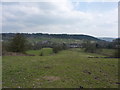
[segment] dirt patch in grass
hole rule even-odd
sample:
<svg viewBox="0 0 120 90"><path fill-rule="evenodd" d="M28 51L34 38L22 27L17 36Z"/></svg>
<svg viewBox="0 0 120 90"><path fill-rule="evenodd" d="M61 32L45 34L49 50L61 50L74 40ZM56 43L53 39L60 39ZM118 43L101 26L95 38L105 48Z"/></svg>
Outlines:
<svg viewBox="0 0 120 90"><path fill-rule="evenodd" d="M60 77L56 76L44 76L43 79L48 81L52 81L50 82L60 80Z"/></svg>
<svg viewBox="0 0 120 90"><path fill-rule="evenodd" d="M92 73L90 71L86 70L83 71L83 72L90 75Z"/></svg>
<svg viewBox="0 0 120 90"><path fill-rule="evenodd" d="M94 77L95 80L99 80L100 78L97 76Z"/></svg>
<svg viewBox="0 0 120 90"><path fill-rule="evenodd" d="M53 67L49 66L44 66L45 69L51 69Z"/></svg>

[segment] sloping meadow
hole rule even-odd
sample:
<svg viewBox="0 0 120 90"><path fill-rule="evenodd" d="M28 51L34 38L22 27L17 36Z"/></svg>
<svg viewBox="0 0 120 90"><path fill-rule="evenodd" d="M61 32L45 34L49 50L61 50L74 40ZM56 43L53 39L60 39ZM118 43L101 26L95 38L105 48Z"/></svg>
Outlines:
<svg viewBox="0 0 120 90"><path fill-rule="evenodd" d="M60 52L56 54L52 54L48 55L40 56L39 55L41 51L28 51L28 53L36 53L36 56L3 56L3 73L2 78L3 80L2 85L3 83L3 88L81 88L79 87L88 88L117 88L118 86L118 59L114 58L88 58L89 56L93 56L102 57L102 55L94 54L90 53L86 53L84 52L80 49L72 49L68 50L60 51ZM50 52L50 51L51 50L47 51Z"/></svg>

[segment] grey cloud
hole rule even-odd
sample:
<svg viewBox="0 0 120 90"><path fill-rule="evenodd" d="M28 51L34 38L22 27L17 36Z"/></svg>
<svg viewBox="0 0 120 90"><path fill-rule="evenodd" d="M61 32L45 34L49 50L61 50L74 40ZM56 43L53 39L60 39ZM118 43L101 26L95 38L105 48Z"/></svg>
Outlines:
<svg viewBox="0 0 120 90"><path fill-rule="evenodd" d="M3 26L3 32L24 32L40 32L59 33L63 32L70 33L84 33L89 34L98 35L97 32L101 35L100 33L105 31L106 29L112 31L112 29L116 28L113 23L115 23L113 19L115 19L115 16L108 12L104 13L100 12L102 14L99 18L98 13L93 12L89 13L73 10L68 8L69 4L68 6L63 6L66 8L64 9L58 2L56 5L50 2L46 3L45 2L43 3L15 3L3 4L3 18L5 18L5 20L3 20L4 25ZM108 20L109 20L110 23L108 24L104 22ZM98 27L94 27L95 24ZM112 19L108 19L111 18L113 18ZM110 14L112 15L107 15ZM111 31L110 34L111 36ZM114 13L116 13L115 11ZM105 16L107 17L104 17ZM101 30L103 31L100 31Z"/></svg>

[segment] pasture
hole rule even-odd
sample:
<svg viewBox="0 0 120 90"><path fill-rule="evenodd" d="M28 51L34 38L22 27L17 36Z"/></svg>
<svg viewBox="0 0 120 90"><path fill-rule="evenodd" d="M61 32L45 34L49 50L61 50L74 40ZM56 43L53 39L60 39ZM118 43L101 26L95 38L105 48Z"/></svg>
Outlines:
<svg viewBox="0 0 120 90"><path fill-rule="evenodd" d="M38 56L42 55L40 54L42 53L44 57L45 54L45 56L48 55L52 54L53 52L52 53L52 48L43 48L39 50L30 50L25 52L28 54L32 54Z"/></svg>
<svg viewBox="0 0 120 90"><path fill-rule="evenodd" d="M94 56L103 57L103 55L96 54L90 53L86 53L82 51L84 50L78 49L72 49L61 51L60 52L56 54L52 54L52 52L50 48L44 48L46 49L39 50L33 51L35 50L27 51L28 54L34 54L37 56L3 56L2 61L3 62L2 65L3 72L2 73L2 82L3 88L77 88L81 87L86 88L117 88L118 86L118 59L112 58L87 58L90 56ZM44 56L39 56L39 55L42 51L44 54Z"/></svg>

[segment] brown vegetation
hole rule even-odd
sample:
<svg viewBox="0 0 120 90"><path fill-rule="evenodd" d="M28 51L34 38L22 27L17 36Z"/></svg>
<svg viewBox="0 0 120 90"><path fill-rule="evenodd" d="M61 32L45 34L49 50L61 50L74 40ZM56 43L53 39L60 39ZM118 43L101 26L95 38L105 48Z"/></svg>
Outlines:
<svg viewBox="0 0 120 90"><path fill-rule="evenodd" d="M21 53L11 52L5 52L1 54L3 55L1 56L36 56L31 54L27 54L23 53L25 54Z"/></svg>

